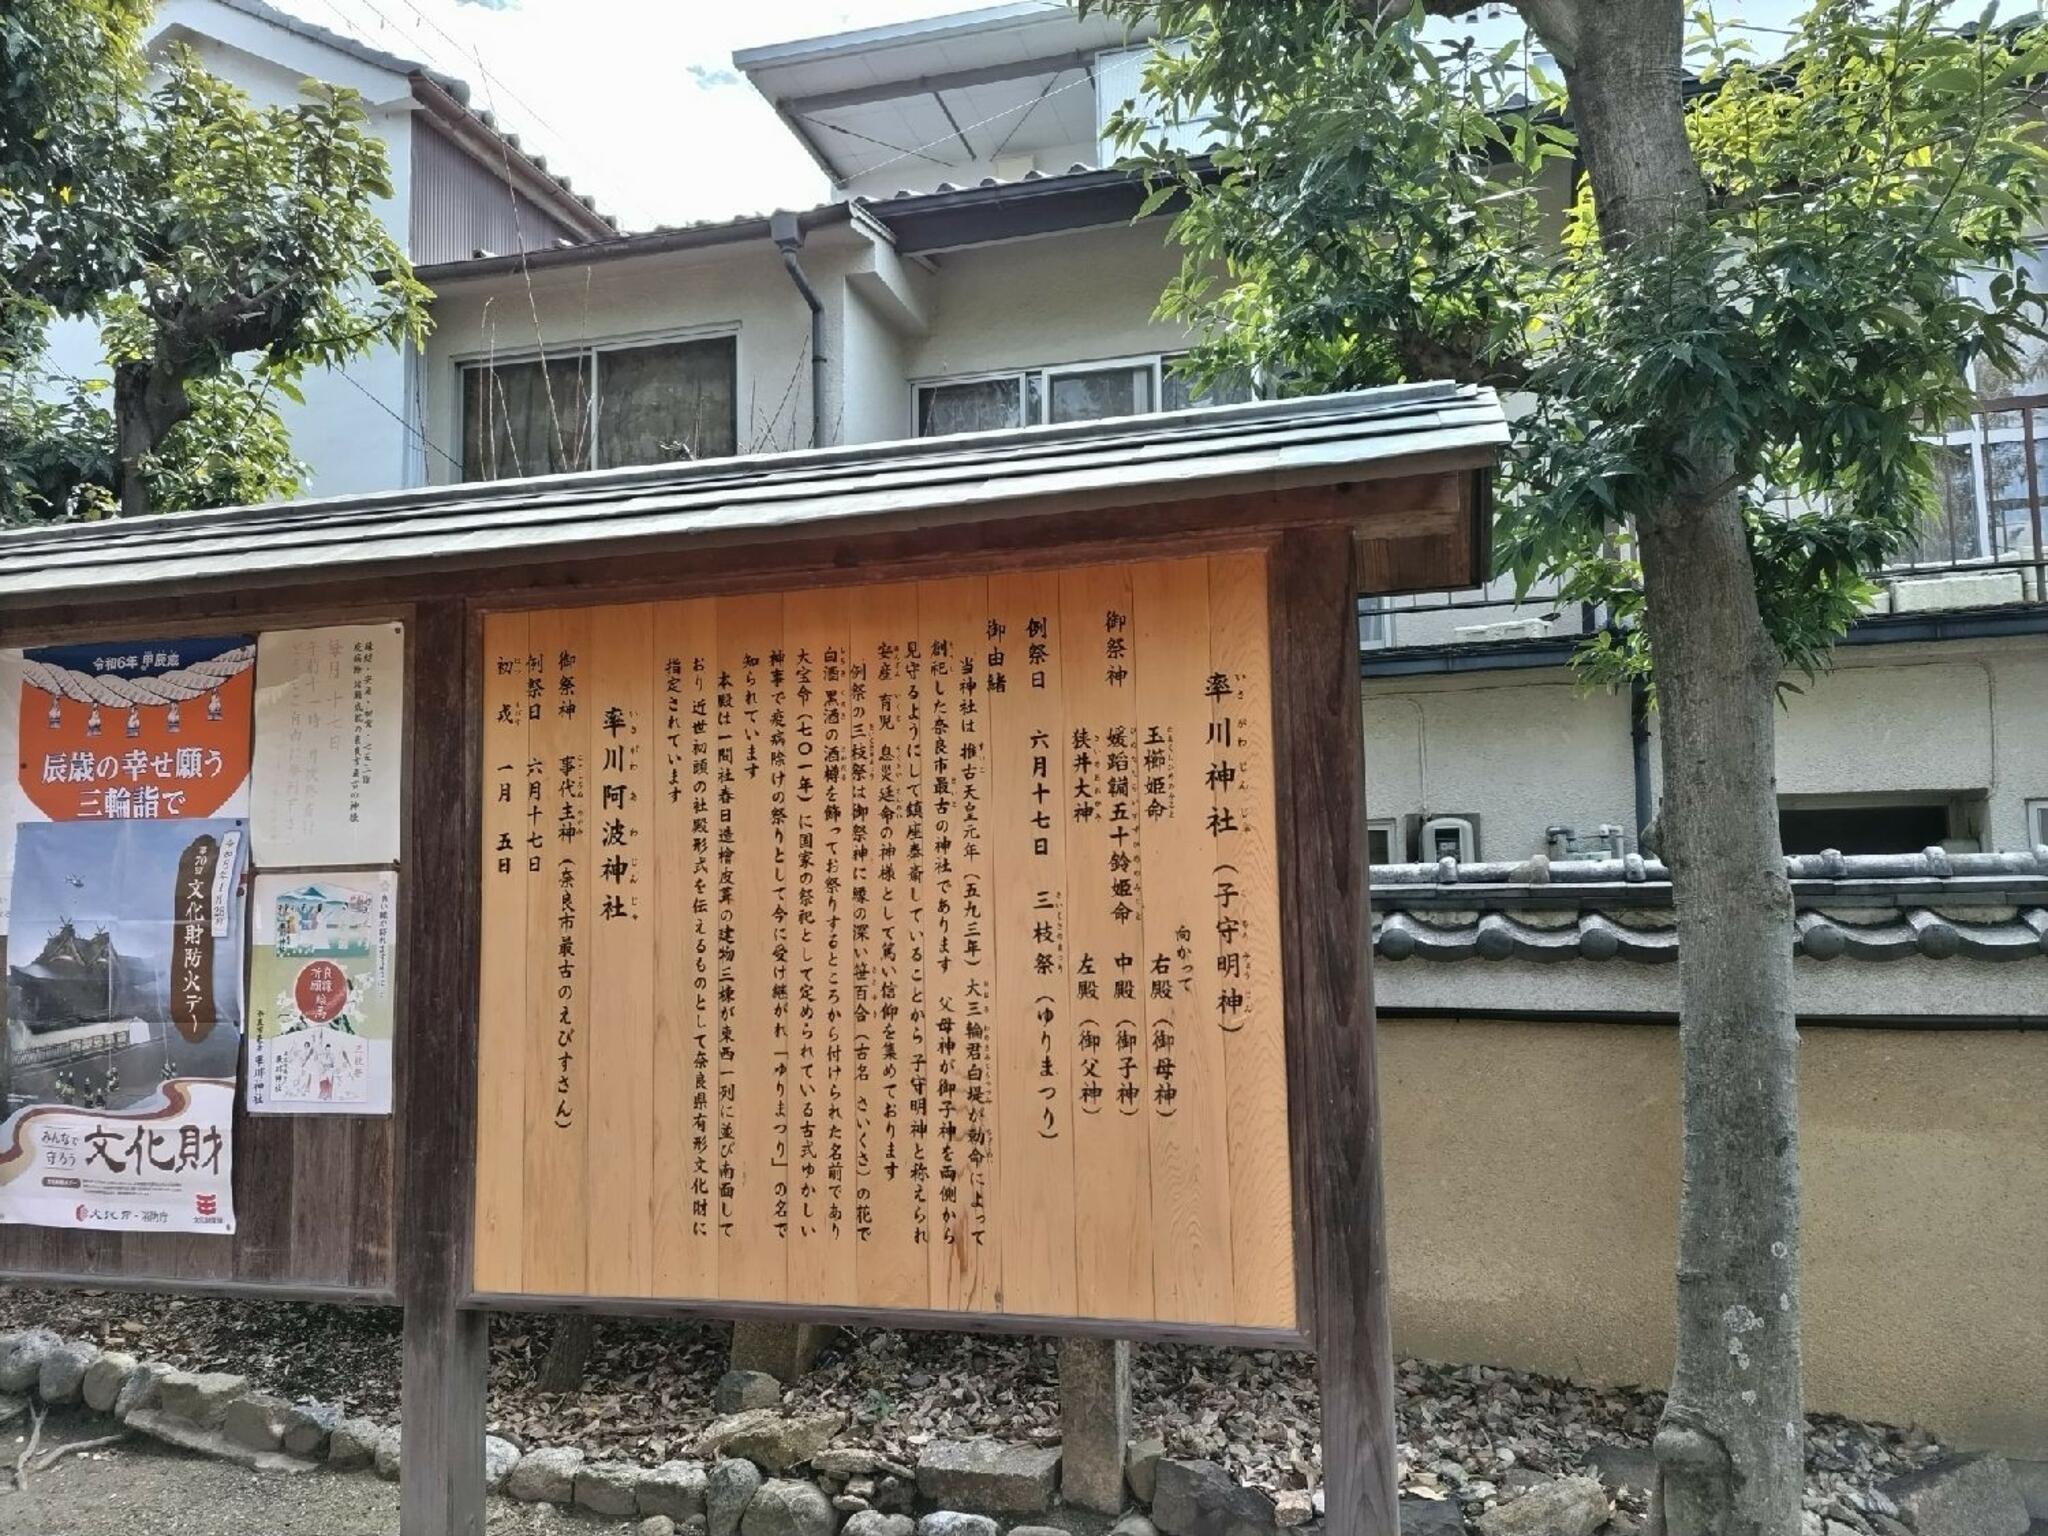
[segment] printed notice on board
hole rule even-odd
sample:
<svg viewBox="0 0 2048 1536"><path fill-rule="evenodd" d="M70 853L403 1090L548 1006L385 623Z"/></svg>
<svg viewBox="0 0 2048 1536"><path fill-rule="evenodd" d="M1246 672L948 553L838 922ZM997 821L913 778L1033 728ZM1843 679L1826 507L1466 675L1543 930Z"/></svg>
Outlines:
<svg viewBox="0 0 2048 1536"><path fill-rule="evenodd" d="M253 882L250 1059L246 1102L253 1113L387 1114L392 1108L392 952L395 927L396 873L379 871L335 876L259 875Z"/></svg>
<svg viewBox="0 0 2048 1536"><path fill-rule="evenodd" d="M234 1232L231 1143L235 1079L241 1048L243 939L241 886L246 860L246 824L238 820L108 820L26 823L16 835L5 1049L0 1054L6 1113L0 1123L0 1222L92 1229L226 1234Z"/></svg>
<svg viewBox="0 0 2048 1536"><path fill-rule="evenodd" d="M261 868L392 864L399 858L399 733L402 716L403 634L399 624L381 624L267 632L257 641L254 759L251 828L254 861Z"/></svg>

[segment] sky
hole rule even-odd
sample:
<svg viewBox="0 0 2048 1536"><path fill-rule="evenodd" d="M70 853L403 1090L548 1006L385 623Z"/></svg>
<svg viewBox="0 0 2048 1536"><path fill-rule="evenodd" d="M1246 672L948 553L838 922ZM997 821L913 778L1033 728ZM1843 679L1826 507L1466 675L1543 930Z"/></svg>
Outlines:
<svg viewBox="0 0 2048 1536"><path fill-rule="evenodd" d="M975 8L976 0L270 0L298 16L469 81L472 106L492 110L498 119L630 230L812 205L828 198L826 178L750 85L730 67L736 49Z"/></svg>
<svg viewBox="0 0 2048 1536"><path fill-rule="evenodd" d="M270 0L288 11L469 81L472 105L488 110L630 230L810 206L830 196L826 178L730 61L734 50L976 8L989 0ZM1755 46L1768 50L1807 0L1716 0L1721 21L1756 25ZM1505 6L1478 1L1480 35L1489 40L1517 24ZM1955 10L1974 13L1980 0L1956 0Z"/></svg>

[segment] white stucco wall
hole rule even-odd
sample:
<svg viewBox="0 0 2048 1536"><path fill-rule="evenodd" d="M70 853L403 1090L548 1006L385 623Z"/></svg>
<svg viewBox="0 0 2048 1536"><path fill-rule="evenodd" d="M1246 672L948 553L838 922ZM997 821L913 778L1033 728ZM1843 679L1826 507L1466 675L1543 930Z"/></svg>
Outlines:
<svg viewBox="0 0 2048 1536"><path fill-rule="evenodd" d="M203 0L169 0L158 8L150 51L158 57L175 44L189 47L203 67L247 93L258 106L288 105L301 100L301 84L309 75L358 90L365 97L369 132L385 143L393 194L375 205L380 219L402 245L406 242L411 190L411 96L405 76L378 68L246 14ZM315 369L300 383L305 403L281 402L280 409L295 454L308 466L306 494L340 494L393 488L410 482L404 363L399 349L383 349L336 372ZM51 328L47 361L53 376L104 379L109 376L95 323L68 320Z"/></svg>
<svg viewBox="0 0 2048 1536"><path fill-rule="evenodd" d="M464 362L582 344L614 344L729 332L737 337L737 445L742 454L809 446L811 373L807 358L810 318L771 244L765 239L711 250L542 268L531 273L531 293L518 273L442 283L434 305L435 327L424 354L424 418L431 443L429 477L437 484L459 477L450 460L461 458L459 366ZM805 271L827 305L827 360L841 356L844 284L840 275L856 248L814 237L802 254ZM828 427L839 417L836 389L828 389L825 417Z"/></svg>
<svg viewBox="0 0 2048 1536"><path fill-rule="evenodd" d="M2025 801L2048 796L2048 637L2024 637L1842 648L1832 672L1805 681L1778 717L1779 790L1786 795L1826 796L1924 792L1985 795L1984 841L1990 847L2025 847ZM1481 857L1512 860L1543 851L1545 826L1563 822L1586 834L1607 821L1635 830L1626 696L1579 689L1564 668L1367 679L1364 695L1368 804L1373 818L1476 812L1481 820ZM1653 716L1652 771L1657 768Z"/></svg>
<svg viewBox="0 0 2048 1536"><path fill-rule="evenodd" d="M1167 244L1167 221L1163 219L943 253L931 284L932 332L907 349L906 366L913 380L1174 351L1187 345L1185 328L1153 319L1160 293L1179 268L1179 251Z"/></svg>

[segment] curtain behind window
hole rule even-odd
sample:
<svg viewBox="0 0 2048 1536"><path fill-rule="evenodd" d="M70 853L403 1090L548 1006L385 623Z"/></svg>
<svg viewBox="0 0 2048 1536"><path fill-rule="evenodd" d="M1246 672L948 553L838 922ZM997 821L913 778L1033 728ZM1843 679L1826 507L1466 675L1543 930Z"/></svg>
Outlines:
<svg viewBox="0 0 2048 1536"><path fill-rule="evenodd" d="M1021 425L1021 400L1018 378L1008 377L922 387L918 393L918 436L936 436L1015 427Z"/></svg>
<svg viewBox="0 0 2048 1536"><path fill-rule="evenodd" d="M1086 421L1145 413L1151 410L1149 368L1122 368L1081 373L1054 374L1049 377L1050 400L1049 419L1053 423Z"/></svg>
<svg viewBox="0 0 2048 1536"><path fill-rule="evenodd" d="M589 360L587 354L565 359L551 358L545 368L537 361L470 366L463 370L464 406L462 457L464 479L474 481L545 474L589 468Z"/></svg>
<svg viewBox="0 0 2048 1536"><path fill-rule="evenodd" d="M603 351L598 362L598 465L605 468L727 456L736 452L735 396L736 344L731 336Z"/></svg>

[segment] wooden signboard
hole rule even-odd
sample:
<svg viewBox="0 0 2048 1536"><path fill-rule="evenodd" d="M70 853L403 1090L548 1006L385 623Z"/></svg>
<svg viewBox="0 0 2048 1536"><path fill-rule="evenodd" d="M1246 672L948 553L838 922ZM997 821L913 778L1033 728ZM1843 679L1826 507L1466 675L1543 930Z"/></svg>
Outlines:
<svg viewBox="0 0 2048 1536"><path fill-rule="evenodd" d="M236 1116L235 1237L0 1227L0 1280L390 1302L404 1308L403 1531L482 1535L488 1315L495 1310L595 1310L1313 1348L1318 1358L1328 1526L1334 1536L1380 1536L1398 1525L1375 1094L1357 608L1360 594L1457 588L1485 577L1486 478L1506 428L1486 391L1427 386L1024 431L0 534L0 647L402 624L404 744L397 754L400 880L390 1120Z"/></svg>
<svg viewBox="0 0 2048 1536"><path fill-rule="evenodd" d="M1291 1329L1297 1321L1280 951L1266 556L1254 551L1011 574L489 616L483 625L483 889L474 1283L483 1292L925 1310Z"/></svg>

